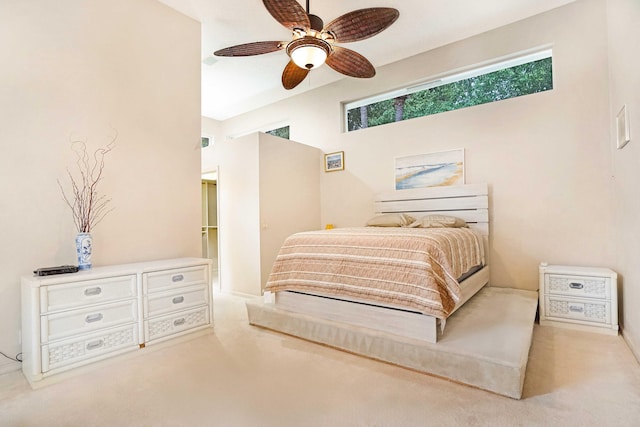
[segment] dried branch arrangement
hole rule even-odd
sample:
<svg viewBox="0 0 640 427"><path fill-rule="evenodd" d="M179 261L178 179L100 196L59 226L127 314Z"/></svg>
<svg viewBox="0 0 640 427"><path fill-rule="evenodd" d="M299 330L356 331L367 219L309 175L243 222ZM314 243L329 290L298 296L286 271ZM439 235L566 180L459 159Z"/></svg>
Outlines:
<svg viewBox="0 0 640 427"><path fill-rule="evenodd" d="M75 177L67 167L67 172L71 185L71 190L68 194L64 189L60 179L57 180L64 200L72 211L74 222L79 233L89 233L113 208L108 207L112 199L98 193L98 184L102 181L106 155L115 147L116 134L106 146L96 149L91 156L87 151L87 147L85 141L71 141L71 148L76 156L77 173Z"/></svg>

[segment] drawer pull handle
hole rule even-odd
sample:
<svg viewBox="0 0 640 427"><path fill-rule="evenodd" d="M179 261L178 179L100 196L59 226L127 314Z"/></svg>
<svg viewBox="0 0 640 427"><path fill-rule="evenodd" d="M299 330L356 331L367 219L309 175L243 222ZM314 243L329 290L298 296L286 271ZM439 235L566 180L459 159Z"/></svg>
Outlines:
<svg viewBox="0 0 640 427"><path fill-rule="evenodd" d="M182 319L178 319L173 322L174 326L180 326L184 324L185 324L186 321L185 318L180 318Z"/></svg>
<svg viewBox="0 0 640 427"><path fill-rule="evenodd" d="M93 350L101 347L104 345L104 341L100 339L101 340L98 340L87 343L86 348L88 350Z"/></svg>
<svg viewBox="0 0 640 427"><path fill-rule="evenodd" d="M180 297L176 297L172 299L173 304L178 304L184 302L184 296L178 296Z"/></svg>
<svg viewBox="0 0 640 427"><path fill-rule="evenodd" d="M98 314L87 315L85 319L86 324L87 323L91 323L99 321L103 319L103 315L102 313L98 313Z"/></svg>
<svg viewBox="0 0 640 427"><path fill-rule="evenodd" d="M569 285L571 289L583 289L584 287L585 286L581 283L573 282Z"/></svg>
<svg viewBox="0 0 640 427"><path fill-rule="evenodd" d="M179 274L178 275L172 276L172 282L179 282L183 280L185 275Z"/></svg>
<svg viewBox="0 0 640 427"><path fill-rule="evenodd" d="M102 290L99 286L98 287L90 288L85 289L84 292L85 296L93 296L101 294Z"/></svg>
<svg viewBox="0 0 640 427"><path fill-rule="evenodd" d="M574 312L581 313L584 311L584 307L582 306L569 305L569 311Z"/></svg>

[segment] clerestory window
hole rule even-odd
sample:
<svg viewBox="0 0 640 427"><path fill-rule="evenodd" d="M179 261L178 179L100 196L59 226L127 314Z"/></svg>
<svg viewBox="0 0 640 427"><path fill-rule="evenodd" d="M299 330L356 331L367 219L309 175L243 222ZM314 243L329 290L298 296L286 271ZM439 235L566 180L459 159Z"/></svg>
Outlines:
<svg viewBox="0 0 640 427"><path fill-rule="evenodd" d="M461 73L457 73L376 96L344 104L345 128L347 132L473 106L545 91L553 89L552 58L551 49L534 53L480 67Z"/></svg>
<svg viewBox="0 0 640 427"><path fill-rule="evenodd" d="M281 127L267 131L265 133L276 136L286 139L290 139L290 127L291 126L288 125Z"/></svg>

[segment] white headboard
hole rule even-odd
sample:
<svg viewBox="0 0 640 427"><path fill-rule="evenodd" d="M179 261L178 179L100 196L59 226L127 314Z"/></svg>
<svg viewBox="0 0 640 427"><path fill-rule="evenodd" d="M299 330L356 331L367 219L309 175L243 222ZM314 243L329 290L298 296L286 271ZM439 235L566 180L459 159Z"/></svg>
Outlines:
<svg viewBox="0 0 640 427"><path fill-rule="evenodd" d="M468 223L470 228L476 229L485 236L489 236L488 188L487 183L481 184L470 184L451 186L432 187L415 189L399 190L376 195L374 199L374 212L379 213L406 213L414 217L430 214L437 214L450 215L463 219Z"/></svg>

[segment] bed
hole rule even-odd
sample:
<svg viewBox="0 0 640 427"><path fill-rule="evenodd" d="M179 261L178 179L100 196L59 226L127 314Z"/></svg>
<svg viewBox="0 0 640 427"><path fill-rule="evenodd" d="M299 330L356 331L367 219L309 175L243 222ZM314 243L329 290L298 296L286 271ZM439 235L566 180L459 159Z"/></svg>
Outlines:
<svg viewBox="0 0 640 427"><path fill-rule="evenodd" d="M275 304L275 308L304 315L434 343L445 331L446 319L489 282L489 270L487 245L489 236L488 217L488 189L486 184L465 185L393 191L375 196L374 207L375 215L408 216L418 220L428 215L441 215L463 219L467 227L439 228L410 227L409 221L402 227L371 227L338 229L298 233L288 238L281 249L265 289L265 301ZM389 282L398 283L403 292L389 286ZM397 278L393 269L398 269L402 279ZM417 292L406 293L406 288L417 289ZM380 288L371 285L380 281ZM382 266L377 262L384 259Z"/></svg>

